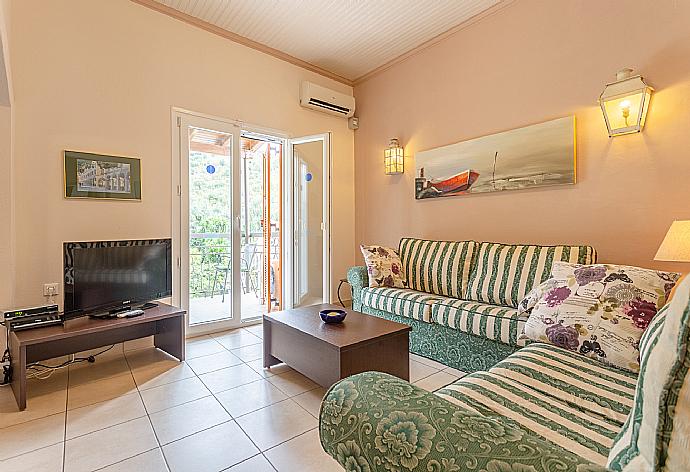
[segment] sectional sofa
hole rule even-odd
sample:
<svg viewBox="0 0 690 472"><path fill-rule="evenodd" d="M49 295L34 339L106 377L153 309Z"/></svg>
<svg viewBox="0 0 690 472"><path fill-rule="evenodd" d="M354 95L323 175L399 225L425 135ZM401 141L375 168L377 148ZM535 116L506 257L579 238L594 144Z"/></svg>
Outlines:
<svg viewBox="0 0 690 472"><path fill-rule="evenodd" d="M596 251L592 247L584 245L539 246L535 245L510 245L488 242L462 241L453 242L403 238L399 245L399 251L409 288L369 288L366 267L353 267L348 272L348 280L352 287L354 309L362 312L411 325L410 348L412 352L466 372L486 370L524 345L524 341L518 340L526 318L518 315L517 306L531 288L549 277L553 261L559 260L584 264L596 263Z"/></svg>
<svg viewBox="0 0 690 472"><path fill-rule="evenodd" d="M690 470L690 277L677 286L674 297L652 320L640 340L640 369L638 374L610 366L568 350L548 344L534 342L525 347L503 342L502 331L481 326L497 321L483 320L487 316L511 320L504 325L510 334L519 325L510 314L500 317L501 305L479 313L476 309L459 312L460 323L443 322L452 312L438 303L454 306L447 296L409 295L406 290L372 308L375 301L367 298L367 289L360 287L355 302L365 312L414 323L413 327L428 327L411 342L416 352L444 362L455 360L457 365L464 365L460 358L465 352L477 359L464 364L475 371L432 394L399 378L376 372L366 372L341 380L328 390L320 408L320 438L323 449L349 471L371 472L406 471L548 472L645 471L683 472ZM595 256L590 247L528 248L527 254L537 255L538 262L524 254L525 246L509 249L479 242L474 269L483 274L481 280L469 275L467 294L483 307L488 299L514 302L506 287L523 284L524 276L537 280L554 257L593 260ZM439 281L455 280L457 272L443 268L444 276L435 278L433 267L448 267L448 264L423 264L431 259L424 247L452 250L454 243L404 241L401 248L415 284L421 267L427 267L426 285L435 295ZM505 345L488 353L488 360L479 361L482 346ZM465 345L449 357L443 350L453 350L452 339L464 340ZM526 263L535 270L520 271L518 262ZM515 351L494 363L507 350ZM504 263L502 272L494 262ZM409 243L415 250L407 253Z"/></svg>

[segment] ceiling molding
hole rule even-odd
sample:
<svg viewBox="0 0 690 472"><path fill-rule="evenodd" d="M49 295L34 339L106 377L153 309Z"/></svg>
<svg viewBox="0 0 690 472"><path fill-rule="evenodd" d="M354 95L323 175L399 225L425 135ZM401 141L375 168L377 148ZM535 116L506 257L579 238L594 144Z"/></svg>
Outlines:
<svg viewBox="0 0 690 472"><path fill-rule="evenodd" d="M349 86L353 86L353 81L315 65L278 50L252 40L248 38L229 31L160 3L154 0L129 0L135 3L164 14L173 18L235 42L263 53L331 79Z"/></svg>
<svg viewBox="0 0 690 472"><path fill-rule="evenodd" d="M353 86L359 85L390 68L414 56L454 35L468 27L500 11L514 3L515 0L502 0L501 2L446 31L427 41L405 53L397 57L357 78L352 81Z"/></svg>

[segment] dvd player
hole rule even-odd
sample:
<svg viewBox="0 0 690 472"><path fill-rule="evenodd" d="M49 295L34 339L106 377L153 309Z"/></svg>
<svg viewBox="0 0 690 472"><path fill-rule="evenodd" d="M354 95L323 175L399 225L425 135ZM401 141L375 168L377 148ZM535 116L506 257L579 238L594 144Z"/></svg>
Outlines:
<svg viewBox="0 0 690 472"><path fill-rule="evenodd" d="M30 308L8 311L4 313L4 323L9 330L16 331L47 326L60 325L64 325L64 315L59 312L58 305L50 305L48 306Z"/></svg>

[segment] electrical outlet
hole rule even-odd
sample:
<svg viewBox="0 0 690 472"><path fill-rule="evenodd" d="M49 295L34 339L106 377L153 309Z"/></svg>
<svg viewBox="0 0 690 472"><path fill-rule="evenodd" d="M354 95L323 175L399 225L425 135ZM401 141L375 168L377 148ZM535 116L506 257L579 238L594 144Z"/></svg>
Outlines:
<svg viewBox="0 0 690 472"><path fill-rule="evenodd" d="M47 283L49 284L44 284L43 289L43 295L47 297L57 295L59 292L59 283Z"/></svg>

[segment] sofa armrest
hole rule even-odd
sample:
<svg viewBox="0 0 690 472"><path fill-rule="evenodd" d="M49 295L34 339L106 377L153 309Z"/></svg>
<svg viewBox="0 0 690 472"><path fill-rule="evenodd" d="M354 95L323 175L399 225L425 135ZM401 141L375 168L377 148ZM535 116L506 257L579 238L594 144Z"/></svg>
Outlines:
<svg viewBox="0 0 690 472"><path fill-rule="evenodd" d="M389 472L394 471L457 471L470 470L480 472L524 471L537 472L555 471L590 472L606 470L535 435L502 423L500 419L486 417L459 407L429 392L391 375L375 372L365 372L342 380L330 388L322 402L320 416L320 438L323 449L349 471Z"/></svg>
<svg viewBox="0 0 690 472"><path fill-rule="evenodd" d="M352 288L352 308L356 311L361 311L361 294L362 288L367 287L369 282L368 279L368 273L366 267L362 266L354 266L349 269L347 275L347 279Z"/></svg>

